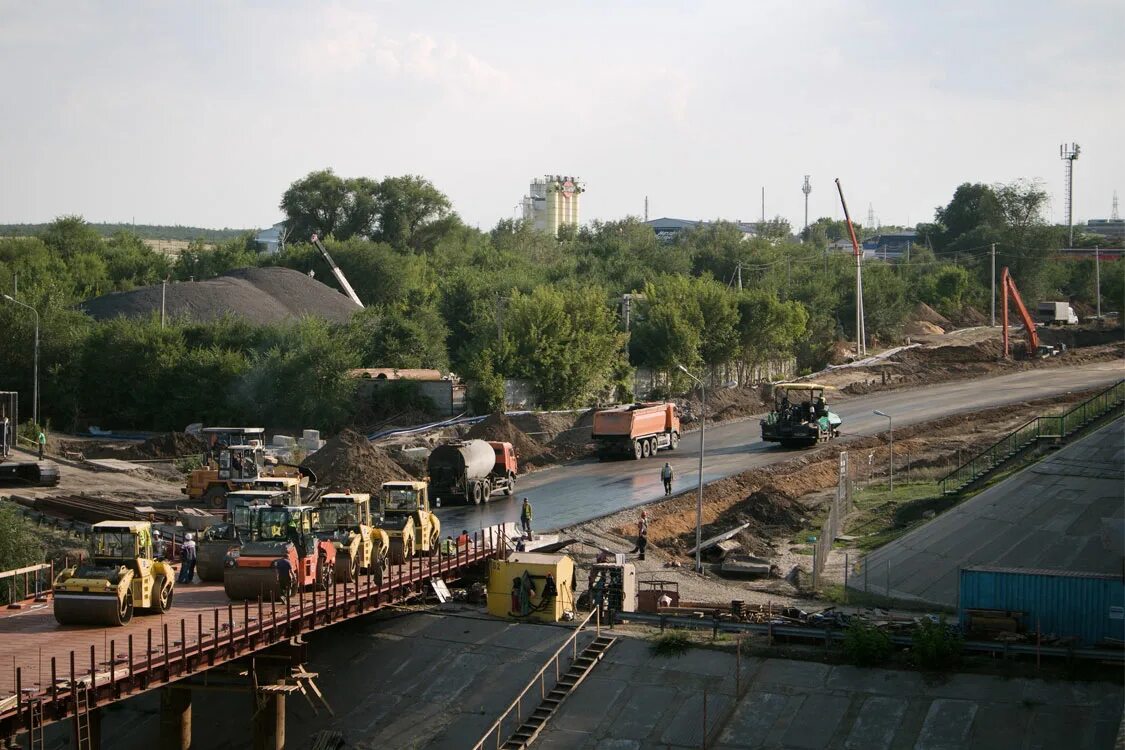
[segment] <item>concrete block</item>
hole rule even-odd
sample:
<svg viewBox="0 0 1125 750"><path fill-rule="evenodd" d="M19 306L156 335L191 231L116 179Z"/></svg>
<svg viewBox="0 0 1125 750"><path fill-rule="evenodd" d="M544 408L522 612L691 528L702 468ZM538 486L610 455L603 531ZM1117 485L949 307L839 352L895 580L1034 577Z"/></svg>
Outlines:
<svg viewBox="0 0 1125 750"><path fill-rule="evenodd" d="M972 750L1020 750L1025 747L1025 736L1033 713L1026 707L1019 704L990 704L981 706L977 713L968 745Z"/></svg>
<svg viewBox="0 0 1125 750"><path fill-rule="evenodd" d="M810 750L819 750L828 746L834 735L840 722L848 708L850 702L848 697L813 693L807 697L785 734L783 741L786 747L803 748Z"/></svg>
<svg viewBox="0 0 1125 750"><path fill-rule="evenodd" d="M915 750L958 750L964 747L972 728L974 718L978 709L978 704L971 701L938 699L933 701L924 721L915 744Z"/></svg>
<svg viewBox="0 0 1125 750"><path fill-rule="evenodd" d="M676 746L693 747L703 747L705 726L708 734L716 730L718 716L724 715L731 702L731 698L721 694L707 696L706 711L706 726L704 722L704 697L702 693L692 692L686 696L682 695L673 719L664 730L660 738L661 742Z"/></svg>
<svg viewBox="0 0 1125 750"><path fill-rule="evenodd" d="M811 688L820 689L824 687L829 674L832 668L828 665L811 662L795 661L775 659L768 659L762 666L758 673L755 683L763 687L773 684L794 688Z"/></svg>
<svg viewBox="0 0 1125 750"><path fill-rule="evenodd" d="M775 693L763 692L749 692L743 697L721 735L719 743L735 748L755 748L765 743L766 739L785 706L788 700L787 696Z"/></svg>
<svg viewBox="0 0 1125 750"><path fill-rule="evenodd" d="M599 674L593 674L582 683L581 687L567 698L551 721L551 725L563 729L578 732L594 732L600 725L607 724L612 726L614 713L612 709L630 683L626 680L618 680L606 679Z"/></svg>
<svg viewBox="0 0 1125 750"><path fill-rule="evenodd" d="M844 745L847 750L889 750L890 747L908 704L906 700L881 696L872 696L864 701L853 723Z"/></svg>

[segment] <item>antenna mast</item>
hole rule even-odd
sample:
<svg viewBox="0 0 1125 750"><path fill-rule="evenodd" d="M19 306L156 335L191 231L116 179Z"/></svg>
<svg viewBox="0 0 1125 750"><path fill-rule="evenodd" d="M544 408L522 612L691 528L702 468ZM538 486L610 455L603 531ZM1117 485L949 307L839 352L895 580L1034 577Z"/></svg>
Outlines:
<svg viewBox="0 0 1125 750"><path fill-rule="evenodd" d="M808 242L808 237L807 233L808 227L808 197L811 192L810 175L805 175L802 187L801 189L804 194L805 198L804 229L805 241Z"/></svg>
<svg viewBox="0 0 1125 750"><path fill-rule="evenodd" d="M1066 180L1065 203L1065 210L1068 229L1068 245L1073 247L1073 172L1074 162L1079 157L1080 149L1078 143L1060 144L1060 158L1065 161L1065 176Z"/></svg>

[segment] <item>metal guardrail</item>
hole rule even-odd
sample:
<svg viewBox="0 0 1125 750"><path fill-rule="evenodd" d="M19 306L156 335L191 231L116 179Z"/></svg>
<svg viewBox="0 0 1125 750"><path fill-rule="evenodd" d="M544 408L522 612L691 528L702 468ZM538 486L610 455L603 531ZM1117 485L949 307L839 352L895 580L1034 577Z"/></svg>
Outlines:
<svg viewBox="0 0 1125 750"><path fill-rule="evenodd" d="M1125 380L1121 380L1105 390L1061 415L1036 417L1005 436L942 478L941 485L943 494L955 494L965 487L983 477L1005 462L1044 439L1058 440L1067 438L1092 421L1104 415L1125 401Z"/></svg>
<svg viewBox="0 0 1125 750"><path fill-rule="evenodd" d="M242 602L242 623L236 624L233 601L206 614L197 611L193 634L187 627L187 618L179 618L178 629L172 616L165 615L162 623L135 643L133 633L124 633L127 657L119 654L115 639L109 638L99 659L96 645L90 644L88 653L71 650L67 659L50 658L49 679L44 689L24 689L22 667L15 667L15 691L13 696L0 697L0 740L10 738L30 727L32 705L38 705L44 725L71 717L74 712L76 691L87 690L91 709L176 681L312 631L361 616L420 593L432 579L446 575L458 577L466 567L506 553L502 527L491 527L475 532L472 546L460 548L456 555L413 559L394 570L381 582L368 580L337 584L323 593L301 591L280 605L276 602Z"/></svg>
<svg viewBox="0 0 1125 750"><path fill-rule="evenodd" d="M834 641L843 641L847 631L783 625L747 623L648 613L617 613L613 619L658 625L662 628L707 629L716 634L720 632L746 632L777 637L800 639L828 644ZM1007 655L1037 655L1125 663L1125 650L1041 645L988 641L963 641L962 650L969 652ZM913 646L912 636L892 634L889 639L896 645Z"/></svg>
<svg viewBox="0 0 1125 750"><path fill-rule="evenodd" d="M601 628L600 615L600 607L597 607L585 617L572 634L544 664L542 668L535 674L516 698L492 725L478 742L473 746L473 750L481 750L495 734L495 746L498 750L506 740L501 731L505 721L515 712L516 728L523 722L522 707L522 700L537 684L540 689L540 696L538 700L541 703L549 691L546 686L546 672L553 664L555 668L555 684L560 680L560 656L570 647L572 652L571 662L578 659L577 637L588 628L591 619L595 620L596 632L600 635Z"/></svg>

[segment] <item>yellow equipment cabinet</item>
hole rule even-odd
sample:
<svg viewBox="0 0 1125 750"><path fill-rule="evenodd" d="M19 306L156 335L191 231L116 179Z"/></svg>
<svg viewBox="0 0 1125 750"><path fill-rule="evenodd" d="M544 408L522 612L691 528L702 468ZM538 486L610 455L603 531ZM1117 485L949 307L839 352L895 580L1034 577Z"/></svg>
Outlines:
<svg viewBox="0 0 1125 750"><path fill-rule="evenodd" d="M564 611L574 611L575 569L573 560L566 555L528 552L518 552L510 555L509 560L493 560L489 562L488 613L498 617L511 617L548 622L561 621Z"/></svg>

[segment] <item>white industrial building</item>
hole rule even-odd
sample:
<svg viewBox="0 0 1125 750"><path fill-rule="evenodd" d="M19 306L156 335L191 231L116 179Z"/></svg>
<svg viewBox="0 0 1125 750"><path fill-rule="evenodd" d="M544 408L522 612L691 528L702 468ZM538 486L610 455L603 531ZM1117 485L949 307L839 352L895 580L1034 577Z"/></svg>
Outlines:
<svg viewBox="0 0 1125 750"><path fill-rule="evenodd" d="M528 195L523 198L523 219L531 224L535 229L557 235L561 226L567 224L577 227L580 221L580 195L585 190L584 185L577 177L557 175L548 175L543 178L535 178L530 185Z"/></svg>

